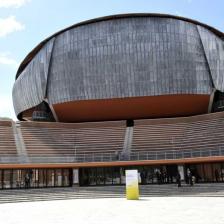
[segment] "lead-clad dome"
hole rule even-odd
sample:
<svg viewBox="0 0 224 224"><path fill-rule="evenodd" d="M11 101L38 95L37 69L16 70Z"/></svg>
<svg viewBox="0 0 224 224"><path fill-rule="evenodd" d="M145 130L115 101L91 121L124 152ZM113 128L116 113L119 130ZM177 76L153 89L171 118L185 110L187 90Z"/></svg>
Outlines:
<svg viewBox="0 0 224 224"><path fill-rule="evenodd" d="M131 119L158 117L184 116L209 112L209 106L213 101L215 91L224 92L224 47L223 34L211 27L189 19L169 15L151 14L130 14L105 17L80 23L59 32L50 37L38 45L25 59L19 68L13 90L13 99L15 111L19 118L29 117L38 106L44 101L52 112L56 120L63 121L81 121Z"/></svg>

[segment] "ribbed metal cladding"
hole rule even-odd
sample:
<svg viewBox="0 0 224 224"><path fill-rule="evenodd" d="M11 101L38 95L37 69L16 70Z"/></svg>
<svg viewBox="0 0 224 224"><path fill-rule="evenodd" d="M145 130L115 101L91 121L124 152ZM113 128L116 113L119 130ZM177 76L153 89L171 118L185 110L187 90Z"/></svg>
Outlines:
<svg viewBox="0 0 224 224"><path fill-rule="evenodd" d="M32 60L16 81L13 90L13 97L15 109L17 114L40 103L46 97L49 103L53 104L77 100L100 99L179 94L210 94L214 83L216 88L223 91L224 50L223 41L212 32L201 26L185 21L172 18L148 17L133 17L128 18L121 18L95 22L70 29L56 36L47 43Z"/></svg>
<svg viewBox="0 0 224 224"><path fill-rule="evenodd" d="M222 92L224 92L224 41L210 31L202 27L198 26L198 30L202 41L205 53L209 66L214 84L216 89Z"/></svg>
<svg viewBox="0 0 224 224"><path fill-rule="evenodd" d="M173 19L157 18L127 18L108 21L104 21L76 28L68 31L60 35L56 38L54 51L52 57L52 65L49 76L48 99L51 104L75 100L96 99L128 97L149 96L169 94L210 94L211 84L209 80L209 72L200 38L196 26L190 23L185 22Z"/></svg>
<svg viewBox="0 0 224 224"><path fill-rule="evenodd" d="M38 53L29 64L18 78L15 83L13 89L13 102L15 111L17 115L21 112L28 109L33 107L41 103L45 99L47 84L48 74L49 65L54 42L54 38L48 42Z"/></svg>

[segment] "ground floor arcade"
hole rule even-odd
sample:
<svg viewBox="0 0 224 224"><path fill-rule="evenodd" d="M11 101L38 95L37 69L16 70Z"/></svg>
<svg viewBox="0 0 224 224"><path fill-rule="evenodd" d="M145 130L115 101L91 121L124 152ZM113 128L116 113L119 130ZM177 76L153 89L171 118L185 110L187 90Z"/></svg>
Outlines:
<svg viewBox="0 0 224 224"><path fill-rule="evenodd" d="M121 185L125 184L125 169L137 169L139 174L139 180L140 184L167 184L176 182L177 171L180 172L182 181L187 181L187 170L190 169L192 174L195 178L196 183L217 182L224 182L224 162L214 162L212 163L204 163L182 164L156 165L142 165L102 167L93 167L71 168L40 168L6 169L0 169L0 189L30 188L55 187L68 187L73 185L86 186L90 186Z"/></svg>

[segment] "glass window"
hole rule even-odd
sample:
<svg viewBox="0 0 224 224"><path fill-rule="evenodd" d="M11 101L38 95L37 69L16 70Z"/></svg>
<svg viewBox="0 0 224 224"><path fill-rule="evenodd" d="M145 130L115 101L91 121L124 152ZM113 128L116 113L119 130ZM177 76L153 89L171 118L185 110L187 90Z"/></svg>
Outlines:
<svg viewBox="0 0 224 224"><path fill-rule="evenodd" d="M146 177L146 184L148 184L153 183L154 177L154 171L153 167L146 167L146 172L145 170L146 174L145 173Z"/></svg>
<svg viewBox="0 0 224 224"><path fill-rule="evenodd" d="M8 189L11 188L11 184L12 170L4 170L4 176L3 187L4 189Z"/></svg>
<svg viewBox="0 0 224 224"><path fill-rule="evenodd" d="M104 172L104 168L97 168L97 176L96 174L97 180L97 185L104 185L105 181Z"/></svg>
<svg viewBox="0 0 224 224"><path fill-rule="evenodd" d="M47 186L49 187L53 187L54 186L54 182L55 178L54 170L50 169L48 169L47 172Z"/></svg>
<svg viewBox="0 0 224 224"><path fill-rule="evenodd" d="M195 179L196 177L196 182L204 182L205 180L204 175L203 164L197 164L196 167L197 173L196 171Z"/></svg>
<svg viewBox="0 0 224 224"><path fill-rule="evenodd" d="M55 186L62 186L62 169L56 169L55 172Z"/></svg>
<svg viewBox="0 0 224 224"><path fill-rule="evenodd" d="M39 187L39 174L38 169L33 169L29 172L32 172L30 173L31 183L31 187L36 187L34 188Z"/></svg>
<svg viewBox="0 0 224 224"><path fill-rule="evenodd" d="M0 170L0 189L4 188L3 187L3 173L2 175L3 171L4 170Z"/></svg>
<svg viewBox="0 0 224 224"><path fill-rule="evenodd" d="M120 168L118 167L114 167L113 170L113 184L116 185L120 184L121 182L120 172Z"/></svg>
<svg viewBox="0 0 224 224"><path fill-rule="evenodd" d="M63 169L63 186L69 186L70 185L69 182L69 169Z"/></svg>
<svg viewBox="0 0 224 224"><path fill-rule="evenodd" d="M122 167L124 168L120 168L120 172L121 184L125 184L126 182L126 180L125 177L126 179L125 174L125 169L126 171L127 167Z"/></svg>
<svg viewBox="0 0 224 224"><path fill-rule="evenodd" d="M221 172L221 164L219 163L215 163L211 165L213 165L213 171L214 181L217 182L221 182L222 180L221 175L222 177Z"/></svg>
<svg viewBox="0 0 224 224"><path fill-rule="evenodd" d="M21 170L12 170L12 188L20 188L21 187L21 183L19 177L21 176L19 176L21 172Z"/></svg>
<svg viewBox="0 0 224 224"><path fill-rule="evenodd" d="M221 181L224 181L224 163L221 163L221 169L220 173L221 177Z"/></svg>
<svg viewBox="0 0 224 224"><path fill-rule="evenodd" d="M105 184L108 185L112 185L112 181L113 177L112 174L112 170L109 166L108 168L105 168Z"/></svg>
<svg viewBox="0 0 224 224"><path fill-rule="evenodd" d="M96 185L96 168L90 168L89 170L88 168L89 176L89 185Z"/></svg>
<svg viewBox="0 0 224 224"><path fill-rule="evenodd" d="M47 180L46 182L47 178L46 171L45 169L39 169L38 176L39 174L39 187L46 187L47 185Z"/></svg>
<svg viewBox="0 0 224 224"><path fill-rule="evenodd" d="M211 164L204 164L204 170L205 180L206 182L210 182L213 181L213 175L212 168Z"/></svg>

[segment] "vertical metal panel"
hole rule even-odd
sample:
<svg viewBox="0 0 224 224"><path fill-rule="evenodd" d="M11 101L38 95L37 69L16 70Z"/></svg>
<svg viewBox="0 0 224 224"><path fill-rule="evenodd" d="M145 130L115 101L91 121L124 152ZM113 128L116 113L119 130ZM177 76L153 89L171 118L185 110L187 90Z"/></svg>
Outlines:
<svg viewBox="0 0 224 224"><path fill-rule="evenodd" d="M198 29L204 49L208 62L210 69L214 85L217 90L224 91L224 41L210 31L206 29L203 27L198 26Z"/></svg>
<svg viewBox="0 0 224 224"><path fill-rule="evenodd" d="M34 58L28 65L21 74L16 81L13 88L13 102L16 114L18 115L21 112L25 110L33 107L39 104L44 100L45 96L47 81L49 64L53 45L54 41L54 38L48 42L38 53Z"/></svg>
<svg viewBox="0 0 224 224"><path fill-rule="evenodd" d="M31 61L16 81L13 90L13 98L16 114L40 104L46 96L50 104L59 103L76 100L117 98L174 94L210 94L212 90L209 67L217 89L223 91L224 51L223 41L211 32L200 26L189 22L170 18L148 17L131 17L97 22L73 28L62 33L49 41Z"/></svg>
<svg viewBox="0 0 224 224"><path fill-rule="evenodd" d="M56 37L55 45L52 57L52 65L49 77L48 99L51 104L67 101L91 99L116 98L152 95L181 94L211 94L211 88L208 67L196 25L186 22L174 19L145 17L146 18L129 18L104 21L74 28L63 33Z"/></svg>

